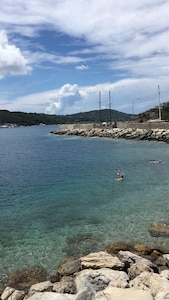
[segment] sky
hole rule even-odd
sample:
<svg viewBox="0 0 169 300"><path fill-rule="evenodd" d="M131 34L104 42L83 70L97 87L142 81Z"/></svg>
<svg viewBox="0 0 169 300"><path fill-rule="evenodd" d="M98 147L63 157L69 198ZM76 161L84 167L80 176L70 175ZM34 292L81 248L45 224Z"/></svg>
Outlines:
<svg viewBox="0 0 169 300"><path fill-rule="evenodd" d="M136 114L147 110L169 100L169 0L163 0L57 0L28 0L0 0L0 110L30 112L63 115L100 109L111 108L122 112Z"/></svg>

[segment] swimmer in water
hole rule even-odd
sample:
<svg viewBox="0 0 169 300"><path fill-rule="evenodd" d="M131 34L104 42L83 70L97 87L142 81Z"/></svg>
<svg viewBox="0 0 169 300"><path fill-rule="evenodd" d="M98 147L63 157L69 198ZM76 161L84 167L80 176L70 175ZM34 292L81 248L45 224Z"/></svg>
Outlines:
<svg viewBox="0 0 169 300"><path fill-rule="evenodd" d="M157 160L156 163L161 163L162 161L161 160Z"/></svg>
<svg viewBox="0 0 169 300"><path fill-rule="evenodd" d="M152 163L156 163L161 164L162 162L162 160L158 159L160 160L151 160L148 162Z"/></svg>
<svg viewBox="0 0 169 300"><path fill-rule="evenodd" d="M121 171L119 169L117 172L118 177L119 176L121 175Z"/></svg>
<svg viewBox="0 0 169 300"><path fill-rule="evenodd" d="M118 179L120 180L124 180L124 174L121 174L120 178Z"/></svg>
<svg viewBox="0 0 169 300"><path fill-rule="evenodd" d="M119 178L114 179L117 181L121 181L124 180L124 174L120 174Z"/></svg>

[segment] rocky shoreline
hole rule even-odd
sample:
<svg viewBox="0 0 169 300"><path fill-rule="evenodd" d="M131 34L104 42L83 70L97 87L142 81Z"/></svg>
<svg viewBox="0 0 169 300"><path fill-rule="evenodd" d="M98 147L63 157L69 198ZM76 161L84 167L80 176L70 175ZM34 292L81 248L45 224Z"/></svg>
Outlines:
<svg viewBox="0 0 169 300"><path fill-rule="evenodd" d="M62 128L56 131L50 132L50 134L61 135L83 136L84 137L99 137L117 139L121 138L128 139L142 140L157 141L169 143L169 129L154 129L150 128L146 129L138 128L111 128L102 126L102 127L89 127L83 128L79 127L72 127L72 128L68 126L67 128L63 129Z"/></svg>
<svg viewBox="0 0 169 300"><path fill-rule="evenodd" d="M163 300L169 299L169 252L158 249L152 249L142 244L136 244L133 246L119 242L106 246L103 251L92 253L80 258L74 258L63 261L53 273L48 276L44 274L43 270L36 268L31 273L25 270L10 275L8 279L8 286L2 291L1 300L91 300ZM42 279L38 281L38 274L43 273Z"/></svg>

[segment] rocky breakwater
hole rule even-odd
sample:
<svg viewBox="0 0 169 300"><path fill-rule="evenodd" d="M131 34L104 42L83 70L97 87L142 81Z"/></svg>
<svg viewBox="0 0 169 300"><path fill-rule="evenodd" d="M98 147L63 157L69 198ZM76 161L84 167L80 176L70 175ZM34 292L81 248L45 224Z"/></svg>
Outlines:
<svg viewBox="0 0 169 300"><path fill-rule="evenodd" d="M141 244L135 245L135 251L129 251L128 245L120 242L106 246L105 250L100 252L92 253L78 259L69 259L62 262L54 273L47 277L45 281L31 285L27 291L23 289L17 289L14 283L4 289L1 295L1 300L87 300L144 300L164 300L169 299L169 254L164 254L157 250L148 248ZM143 255L138 255L137 249Z"/></svg>
<svg viewBox="0 0 169 300"><path fill-rule="evenodd" d="M77 128L75 128L69 129L69 127L66 129L61 129L56 131L50 132L50 134L63 135L83 136L86 137L100 137L117 139L121 138L128 139L145 140L158 141L169 143L169 129L150 129L130 128L113 128L95 127L87 129Z"/></svg>

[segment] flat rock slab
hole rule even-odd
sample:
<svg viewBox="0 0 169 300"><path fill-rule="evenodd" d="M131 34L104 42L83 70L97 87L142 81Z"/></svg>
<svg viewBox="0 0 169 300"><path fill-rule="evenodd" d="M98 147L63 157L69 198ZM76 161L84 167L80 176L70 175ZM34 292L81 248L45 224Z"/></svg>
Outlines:
<svg viewBox="0 0 169 300"><path fill-rule="evenodd" d="M103 251L99 251L101 252L93 253L92 253L80 259L81 261L82 268L91 268L95 269L104 268L109 268L119 270L123 268L124 267L124 263L119 260L118 258L111 255Z"/></svg>
<svg viewBox="0 0 169 300"><path fill-rule="evenodd" d="M75 295L63 294L56 293L50 292L36 292L36 293L32 295L32 296L27 299L32 300L73 300L75 299Z"/></svg>
<svg viewBox="0 0 169 300"><path fill-rule="evenodd" d="M148 291L143 290L139 289L128 288L126 289L122 289L114 287L109 287L105 289L104 292L105 295L107 300L144 300L153 300L153 298L150 292Z"/></svg>

